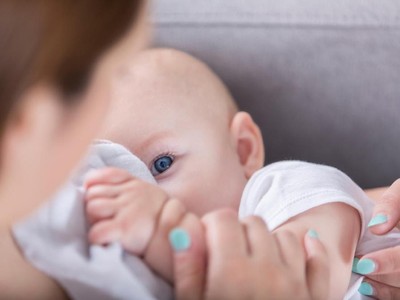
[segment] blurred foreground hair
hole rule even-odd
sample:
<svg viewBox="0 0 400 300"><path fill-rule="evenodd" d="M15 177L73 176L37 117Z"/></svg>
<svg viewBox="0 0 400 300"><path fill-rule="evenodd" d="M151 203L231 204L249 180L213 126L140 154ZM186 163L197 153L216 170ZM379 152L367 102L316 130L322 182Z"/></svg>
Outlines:
<svg viewBox="0 0 400 300"><path fill-rule="evenodd" d="M82 91L97 60L108 48L124 35L133 24L140 12L144 0L0 0L0 7L0 139L3 133L5 125L16 106L20 97L24 90L37 83L42 82L53 85L61 92L63 100L67 105L78 97L69 97Z"/></svg>

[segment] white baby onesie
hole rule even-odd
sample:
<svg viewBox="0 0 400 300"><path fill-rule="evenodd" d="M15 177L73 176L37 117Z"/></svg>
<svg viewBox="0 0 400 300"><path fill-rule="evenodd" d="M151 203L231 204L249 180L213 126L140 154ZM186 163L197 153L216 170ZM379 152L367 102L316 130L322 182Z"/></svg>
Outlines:
<svg viewBox="0 0 400 300"><path fill-rule="evenodd" d="M353 207L359 212L362 222L362 232L356 250L356 255L362 255L366 253L400 244L400 234L396 232L382 237L374 236L368 231L366 226L372 215L373 203L366 195L347 175L332 167L297 161L284 161L268 165L254 174L250 179L243 193L238 215L242 218L249 215L257 215L263 217L271 231L291 218L315 207L328 203L339 202L347 204ZM345 299L362 299L357 290L362 279L359 275L353 274Z"/></svg>

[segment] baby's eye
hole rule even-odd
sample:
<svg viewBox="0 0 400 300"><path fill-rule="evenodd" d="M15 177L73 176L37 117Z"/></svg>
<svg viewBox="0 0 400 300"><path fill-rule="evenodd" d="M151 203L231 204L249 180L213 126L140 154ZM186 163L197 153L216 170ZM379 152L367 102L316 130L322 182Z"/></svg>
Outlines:
<svg viewBox="0 0 400 300"><path fill-rule="evenodd" d="M163 155L156 159L155 159L153 163L152 162L151 170L150 170L153 176L156 176L164 172L170 168L173 163L174 159L174 157L170 155Z"/></svg>

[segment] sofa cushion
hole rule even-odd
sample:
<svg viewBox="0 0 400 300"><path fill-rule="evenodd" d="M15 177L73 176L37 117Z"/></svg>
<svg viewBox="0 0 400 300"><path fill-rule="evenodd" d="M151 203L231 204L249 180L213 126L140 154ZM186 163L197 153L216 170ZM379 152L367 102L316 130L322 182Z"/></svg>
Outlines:
<svg viewBox="0 0 400 300"><path fill-rule="evenodd" d="M241 109L249 111L261 127L265 141L267 163L285 159L297 159L332 165L344 171L364 188L387 185L400 175L400 3L396 0L335 0L278 0L224 0L197 1L177 0L155 0L152 7L152 19L155 27L153 45L181 49L206 62L227 84Z"/></svg>

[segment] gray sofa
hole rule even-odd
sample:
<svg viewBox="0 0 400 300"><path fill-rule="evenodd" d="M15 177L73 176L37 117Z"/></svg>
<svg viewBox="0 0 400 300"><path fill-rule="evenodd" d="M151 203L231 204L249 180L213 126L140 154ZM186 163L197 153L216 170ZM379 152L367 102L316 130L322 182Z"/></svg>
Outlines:
<svg viewBox="0 0 400 300"><path fill-rule="evenodd" d="M400 176L400 0L201 0L197 1L181 0L155 0L151 6L153 24L155 28L153 45L177 48L188 52L209 64L224 80L242 109L250 112L261 127L265 139L267 163L285 159L297 159L332 165L344 171L364 188L387 185Z"/></svg>

